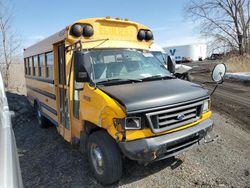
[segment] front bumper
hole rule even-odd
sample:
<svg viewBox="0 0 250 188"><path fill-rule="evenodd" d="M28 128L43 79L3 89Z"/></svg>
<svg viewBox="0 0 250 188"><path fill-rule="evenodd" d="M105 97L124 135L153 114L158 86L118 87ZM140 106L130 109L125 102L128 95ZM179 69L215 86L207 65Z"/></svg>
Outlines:
<svg viewBox="0 0 250 188"><path fill-rule="evenodd" d="M186 150L192 146L199 143L199 141L205 137L207 133L213 126L213 122L210 118L201 122L194 126L175 132L164 135L148 138L133 141L123 142L119 142L118 144L125 156L133 160L136 160L143 163L147 163L155 160L159 160L173 156L181 152Z"/></svg>

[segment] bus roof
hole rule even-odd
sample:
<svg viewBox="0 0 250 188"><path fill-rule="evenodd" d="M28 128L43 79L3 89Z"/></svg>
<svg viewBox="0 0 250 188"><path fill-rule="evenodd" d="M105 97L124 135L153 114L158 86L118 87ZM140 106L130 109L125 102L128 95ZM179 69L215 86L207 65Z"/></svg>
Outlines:
<svg viewBox="0 0 250 188"><path fill-rule="evenodd" d="M33 45L24 50L24 58L27 57L43 53L48 52L53 50L53 44L61 42L65 42L66 46L67 46L77 41L81 40L83 44L83 49L96 48L130 48L145 49L149 49L150 45L152 44L153 40L138 40L137 37L139 30L150 30L149 28L141 24L134 22L126 20L128 19L123 20L118 18L114 19L107 17L105 18L95 18L83 19L79 20L68 26L64 29ZM76 24L85 24L93 26L94 35L90 37L76 37L71 35L70 30Z"/></svg>

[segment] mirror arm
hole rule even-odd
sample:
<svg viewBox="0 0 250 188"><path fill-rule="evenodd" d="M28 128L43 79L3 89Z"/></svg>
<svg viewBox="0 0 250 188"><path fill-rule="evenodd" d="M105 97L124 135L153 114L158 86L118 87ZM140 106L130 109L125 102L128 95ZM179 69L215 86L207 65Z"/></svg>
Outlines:
<svg viewBox="0 0 250 188"><path fill-rule="evenodd" d="M222 77L222 80L220 82L216 83L216 85L213 90L210 94L211 97L216 90L220 83L221 85L224 81Z"/></svg>
<svg viewBox="0 0 250 188"><path fill-rule="evenodd" d="M217 83L213 90L210 94L211 97L217 88L219 84Z"/></svg>
<svg viewBox="0 0 250 188"><path fill-rule="evenodd" d="M218 84L215 82L203 82L202 85L207 84Z"/></svg>
<svg viewBox="0 0 250 188"><path fill-rule="evenodd" d="M223 78L222 77L222 80L219 82L203 82L202 85L205 84L218 84L216 85L221 84L224 82Z"/></svg>

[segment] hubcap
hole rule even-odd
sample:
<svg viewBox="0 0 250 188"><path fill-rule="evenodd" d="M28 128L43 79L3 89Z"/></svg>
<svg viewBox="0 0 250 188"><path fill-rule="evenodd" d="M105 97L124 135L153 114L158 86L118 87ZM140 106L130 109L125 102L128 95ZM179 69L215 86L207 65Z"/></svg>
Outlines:
<svg viewBox="0 0 250 188"><path fill-rule="evenodd" d="M95 169L95 170L98 174L102 175L104 171L104 166L103 155L100 149L96 144L92 144L91 147L90 156L91 154L91 160Z"/></svg>

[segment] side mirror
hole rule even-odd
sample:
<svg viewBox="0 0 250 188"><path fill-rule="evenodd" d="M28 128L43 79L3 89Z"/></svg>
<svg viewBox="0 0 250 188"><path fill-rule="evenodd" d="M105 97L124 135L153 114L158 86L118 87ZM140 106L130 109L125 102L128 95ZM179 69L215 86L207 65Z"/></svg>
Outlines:
<svg viewBox="0 0 250 188"><path fill-rule="evenodd" d="M73 55L74 71L74 75L76 83L77 82L89 82L90 80L90 78L88 74L88 70L90 70L91 64L90 57L88 53L88 52L75 51Z"/></svg>
<svg viewBox="0 0 250 188"><path fill-rule="evenodd" d="M226 72L226 68L225 64L221 63L222 64L217 64L214 68L212 72L212 75L211 76L213 81L217 82L218 83L222 81L224 76Z"/></svg>
<svg viewBox="0 0 250 188"><path fill-rule="evenodd" d="M175 69L176 63L174 57L168 56L167 59L167 65L169 72L174 74L175 73Z"/></svg>

